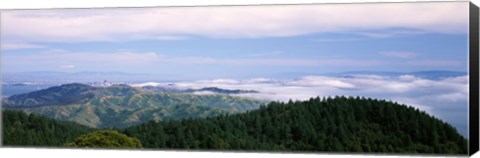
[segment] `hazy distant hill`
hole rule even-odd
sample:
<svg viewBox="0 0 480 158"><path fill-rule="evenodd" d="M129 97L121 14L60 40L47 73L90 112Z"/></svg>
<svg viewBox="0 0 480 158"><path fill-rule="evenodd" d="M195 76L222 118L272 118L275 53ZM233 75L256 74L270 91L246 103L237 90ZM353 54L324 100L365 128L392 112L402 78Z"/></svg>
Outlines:
<svg viewBox="0 0 480 158"><path fill-rule="evenodd" d="M4 100L2 105L7 108L21 110L41 114L56 119L73 121L91 127L103 128L116 127L120 128L129 126L152 120L170 120L188 118L204 117L221 114L241 112L254 109L260 106L264 102L251 99L221 95L197 95L185 93L166 93L146 91L141 88L137 88L126 85L115 85L108 87L94 87L87 85L75 83L71 84L67 84L29 93L12 96Z"/></svg>
<svg viewBox="0 0 480 158"><path fill-rule="evenodd" d="M98 88L82 84L75 83L71 84L66 84L61 86L57 86L29 93L22 94L10 96L7 100L4 100L2 105L7 108L12 107L18 108L23 107L27 108L28 107L35 107L51 105L55 105L78 104L84 102L94 97L93 91L98 89Z"/></svg>
<svg viewBox="0 0 480 158"><path fill-rule="evenodd" d="M206 87L198 89L181 89L173 87L165 88L167 87L155 86L143 86L142 89L157 92L164 92L183 93L187 93L204 92L208 92L218 94L236 94L255 93L259 93L258 91L252 90L246 90L234 89L234 90L218 88L219 87Z"/></svg>
<svg viewBox="0 0 480 158"><path fill-rule="evenodd" d="M355 71L339 73L330 74L328 75L339 76L360 75L376 75L393 77L397 76L406 75L410 75L426 79L430 79L434 80L441 79L449 77L455 77L468 75L468 73L467 72L457 71L434 70L430 71L425 71L405 72L398 72L378 71L379 72L373 71Z"/></svg>

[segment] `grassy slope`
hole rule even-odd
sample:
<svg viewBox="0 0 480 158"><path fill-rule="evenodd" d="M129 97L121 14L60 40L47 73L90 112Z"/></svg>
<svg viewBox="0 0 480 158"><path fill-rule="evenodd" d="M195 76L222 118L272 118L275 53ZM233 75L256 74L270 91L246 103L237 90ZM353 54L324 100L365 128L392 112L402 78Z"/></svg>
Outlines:
<svg viewBox="0 0 480 158"><path fill-rule="evenodd" d="M20 95L13 96L4 101L4 105L8 108L22 110L28 113L35 113L47 116L55 119L73 121L90 127L101 128L120 128L138 124L151 120L169 120L212 116L220 114L242 112L258 108L264 102L245 98L222 95L197 95L181 93L164 93L143 91L142 89L130 87L126 85L116 85L105 88L98 88L80 84L68 84L57 87L53 87L48 89Z"/></svg>

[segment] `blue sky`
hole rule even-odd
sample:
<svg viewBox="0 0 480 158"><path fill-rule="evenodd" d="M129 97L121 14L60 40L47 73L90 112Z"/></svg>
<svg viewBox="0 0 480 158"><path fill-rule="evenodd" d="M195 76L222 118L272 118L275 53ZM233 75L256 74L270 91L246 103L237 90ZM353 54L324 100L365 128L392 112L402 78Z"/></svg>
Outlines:
<svg viewBox="0 0 480 158"><path fill-rule="evenodd" d="M188 39L167 41L149 40L142 40L122 42L93 42L71 43L42 43L46 48L6 50L3 57L6 72L27 71L117 71L135 73L170 74L179 73L191 74L197 77L205 73L207 78L224 77L267 77L278 74L296 72L318 74L334 72L367 70L374 71L399 71L403 72L427 70L445 70L466 71L467 51L467 34L423 34L376 38L359 35L332 33L316 34L290 37L245 39L215 39L200 37L192 37ZM61 61L35 62L27 62L19 63L11 58L39 58L57 55L56 54L70 54ZM141 62L129 61L133 65L127 64L121 67L112 60L113 66L109 66L109 59L103 59L98 62L93 62L99 59L88 59L88 57L97 58L107 58L114 55L127 56L125 60L141 60ZM87 59L79 60L75 57L83 57ZM101 55L89 55L94 52ZM57 49L52 51L51 47ZM128 59L129 54L132 58Z"/></svg>
<svg viewBox="0 0 480 158"><path fill-rule="evenodd" d="M465 2L442 3L366 4L336 5L219 7L110 9L87 10L21 10L6 11L2 16L2 72L58 71L65 72L96 71L112 71L176 76L180 79L279 77L288 73L317 74L350 71L399 71L403 72L429 70L443 70L466 71L467 65L468 21L465 10L469 4Z"/></svg>

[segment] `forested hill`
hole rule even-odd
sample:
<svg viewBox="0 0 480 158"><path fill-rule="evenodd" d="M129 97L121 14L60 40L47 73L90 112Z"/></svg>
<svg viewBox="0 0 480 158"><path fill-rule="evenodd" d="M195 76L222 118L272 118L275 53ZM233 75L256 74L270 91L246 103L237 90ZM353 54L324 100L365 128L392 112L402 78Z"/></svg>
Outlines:
<svg viewBox="0 0 480 158"><path fill-rule="evenodd" d="M282 103L273 102L256 110L235 114L203 118L168 121L152 121L139 125L117 130L129 136L138 138L144 148L159 149L203 149L226 150L273 151L332 152L375 152L398 153L422 153L467 154L467 140L463 137L450 125L425 113L414 108L382 100L359 98L336 97L327 99L313 98L307 101ZM12 110L3 110L3 145L12 146L51 146L60 147L81 135L95 130L75 123L53 120L45 117Z"/></svg>
<svg viewBox="0 0 480 158"><path fill-rule="evenodd" d="M301 151L356 152L382 152L467 154L467 140L458 133L454 127L415 108L382 100L359 98L336 97L327 99L313 98L307 101L282 103L273 102L256 110L245 113L226 116L220 116L201 119L189 119L176 121L158 122L151 121L147 123L122 130L125 134L139 138L145 148L201 149L259 150L264 151L276 150L281 151Z"/></svg>
<svg viewBox="0 0 480 158"><path fill-rule="evenodd" d="M66 84L24 94L15 95L2 100L2 107L10 109L21 110L28 113L34 113L58 120L73 121L83 125L95 128L122 128L143 123L152 120L171 120L212 116L225 113L238 113L250 110L257 109L264 101L249 98L218 94L198 95L190 93L168 93L143 90L143 89L120 84L107 87L93 87L88 85L76 83Z"/></svg>
<svg viewBox="0 0 480 158"><path fill-rule="evenodd" d="M63 146L63 144L74 139L80 135L88 132L94 130L87 127L76 123L64 121L55 120L48 118L44 116L40 116L35 114L26 114L25 112L13 110L2 110L2 136L3 140L2 145L9 146L27 146L58 147Z"/></svg>

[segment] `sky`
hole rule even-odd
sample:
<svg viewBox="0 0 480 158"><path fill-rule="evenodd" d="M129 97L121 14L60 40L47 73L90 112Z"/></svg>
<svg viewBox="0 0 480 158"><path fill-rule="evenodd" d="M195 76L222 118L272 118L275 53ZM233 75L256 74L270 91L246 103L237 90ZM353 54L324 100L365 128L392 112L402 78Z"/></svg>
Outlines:
<svg viewBox="0 0 480 158"><path fill-rule="evenodd" d="M247 78L264 77L281 77L291 73L316 74L350 71L395 71L406 72L428 70L442 70L467 71L468 18L468 2L438 2L436 3L396 3L350 4L247 6L213 7L183 7L90 9L10 10L1 13L1 32L2 72L24 72L41 71L76 72L89 71L143 73L171 76L181 79Z"/></svg>
<svg viewBox="0 0 480 158"><path fill-rule="evenodd" d="M315 96L348 95L387 99L418 108L452 124L466 137L467 129L468 76L458 76L436 80L421 78L412 75L388 76L369 74L348 78L327 76L323 74L358 71L370 71L407 72L441 70L467 72L468 50L468 2L420 2L416 3L390 3L247 6L211 7L184 7L85 9L15 10L2 11L0 27L1 66L3 74L23 72L82 72L89 71L152 74L160 80L178 80L177 87L196 88L214 86L222 88L256 90L261 92L250 97L284 101L289 99L302 100Z"/></svg>

